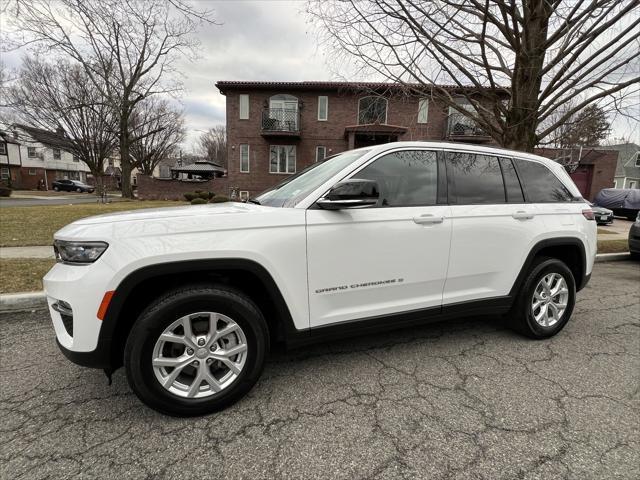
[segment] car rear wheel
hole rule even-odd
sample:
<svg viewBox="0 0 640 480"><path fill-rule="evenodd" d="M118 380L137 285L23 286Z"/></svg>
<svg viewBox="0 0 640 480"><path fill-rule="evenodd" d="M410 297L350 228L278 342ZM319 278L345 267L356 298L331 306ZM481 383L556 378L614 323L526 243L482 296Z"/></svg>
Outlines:
<svg viewBox="0 0 640 480"><path fill-rule="evenodd" d="M133 327L126 344L124 362L129 384L138 397L151 408L170 415L181 416L203 415L225 408L244 396L253 386L261 374L269 343L268 330L264 318L253 302L242 293L224 286L204 286L200 285L174 291L164 295L143 312Z"/></svg>
<svg viewBox="0 0 640 480"><path fill-rule="evenodd" d="M60 190L58 186L54 186L54 191L58 192Z"/></svg>
<svg viewBox="0 0 640 480"><path fill-rule="evenodd" d="M522 286L512 310L508 315L508 320L513 327L522 334L535 339L543 339L553 336L562 330L569 320L575 304L576 289L575 280L571 271L563 261L551 258L537 258Z"/></svg>
<svg viewBox="0 0 640 480"><path fill-rule="evenodd" d="M82 188L78 188L77 187L76 192L81 193L82 193L83 189L82 191Z"/></svg>

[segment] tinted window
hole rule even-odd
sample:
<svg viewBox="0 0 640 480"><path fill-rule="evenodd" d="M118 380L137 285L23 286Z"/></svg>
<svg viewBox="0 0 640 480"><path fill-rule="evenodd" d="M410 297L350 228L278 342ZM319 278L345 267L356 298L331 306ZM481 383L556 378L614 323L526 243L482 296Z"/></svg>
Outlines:
<svg viewBox="0 0 640 480"><path fill-rule="evenodd" d="M499 162L496 157L454 152L446 152L446 158L448 171L452 177L453 199L458 204L492 204L505 203L505 191Z"/></svg>
<svg viewBox="0 0 640 480"><path fill-rule="evenodd" d="M429 151L402 151L388 154L378 159L353 176L353 178L374 180L378 182L381 196L380 206L390 207L432 205L436 204L437 194L437 166L436 153Z"/></svg>
<svg viewBox="0 0 640 480"><path fill-rule="evenodd" d="M513 164L511 160L503 158L501 160L502 171L505 184L505 188L507 196L507 201L511 203L523 203L524 199L523 194L519 180Z"/></svg>
<svg viewBox="0 0 640 480"><path fill-rule="evenodd" d="M572 201L572 196L568 190L552 172L547 167L542 164L535 162L517 159L515 161L519 177L522 183L529 202L538 203L561 202Z"/></svg>

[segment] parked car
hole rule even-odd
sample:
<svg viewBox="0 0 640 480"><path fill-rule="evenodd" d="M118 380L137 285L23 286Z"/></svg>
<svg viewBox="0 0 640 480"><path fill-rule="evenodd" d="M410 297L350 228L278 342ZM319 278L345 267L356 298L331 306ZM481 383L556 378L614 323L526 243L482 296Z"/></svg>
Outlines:
<svg viewBox="0 0 640 480"><path fill-rule="evenodd" d="M60 179L62 180L57 180L52 183L52 188L56 191L72 191L79 192L92 193L95 191L95 187L76 180Z"/></svg>
<svg viewBox="0 0 640 480"><path fill-rule="evenodd" d="M399 142L347 151L318 163L246 203L222 203L125 212L81 219L55 233L56 265L45 275L44 284L59 348L73 362L111 372L123 365L132 390L146 405L170 415L200 415L222 409L245 395L260 377L271 342L282 342L291 347L468 315L503 315L511 327L534 340L556 336L570 319L578 292L589 282L596 253L596 225L594 214L561 164L530 154L480 146L431 142Z"/></svg>
<svg viewBox="0 0 640 480"><path fill-rule="evenodd" d="M636 218L629 231L628 239L629 249L631 256L636 259L640 259L640 214L639 212Z"/></svg>
<svg viewBox="0 0 640 480"><path fill-rule="evenodd" d="M597 225L602 225L609 224L613 223L614 216L613 211L603 207L598 206L590 202L588 202L592 209L594 213Z"/></svg>
<svg viewBox="0 0 640 480"><path fill-rule="evenodd" d="M616 216L622 216L633 221L640 211L640 189L629 189L607 188L601 190L594 199L594 203L599 206L611 209Z"/></svg>

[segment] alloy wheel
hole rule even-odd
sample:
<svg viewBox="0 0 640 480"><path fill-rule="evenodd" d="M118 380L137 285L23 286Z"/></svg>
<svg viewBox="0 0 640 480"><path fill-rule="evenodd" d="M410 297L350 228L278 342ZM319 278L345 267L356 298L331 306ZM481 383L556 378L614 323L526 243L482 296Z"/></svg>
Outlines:
<svg viewBox="0 0 640 480"><path fill-rule="evenodd" d="M550 273L541 278L534 290L531 306L531 310L535 321L542 327L552 327L560 321L567 307L569 298L569 292L566 281L562 275L558 273Z"/></svg>
<svg viewBox="0 0 640 480"><path fill-rule="evenodd" d="M246 363L248 347L246 337L241 327L228 316L214 312L197 312L179 318L166 328L159 337L153 349L152 364L156 378L165 389L178 396L186 398L202 398L214 395L228 388L240 375Z"/></svg>

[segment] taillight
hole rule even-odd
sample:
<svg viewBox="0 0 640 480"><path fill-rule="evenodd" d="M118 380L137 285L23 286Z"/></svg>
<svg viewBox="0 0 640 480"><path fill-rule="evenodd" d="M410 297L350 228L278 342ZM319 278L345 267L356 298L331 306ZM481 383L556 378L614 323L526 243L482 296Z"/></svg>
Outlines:
<svg viewBox="0 0 640 480"><path fill-rule="evenodd" d="M593 221L595 221L595 215L592 209L583 209L582 211L582 215L588 220Z"/></svg>

